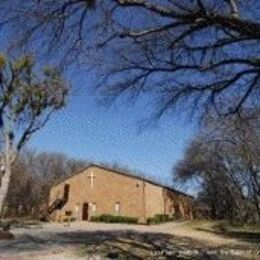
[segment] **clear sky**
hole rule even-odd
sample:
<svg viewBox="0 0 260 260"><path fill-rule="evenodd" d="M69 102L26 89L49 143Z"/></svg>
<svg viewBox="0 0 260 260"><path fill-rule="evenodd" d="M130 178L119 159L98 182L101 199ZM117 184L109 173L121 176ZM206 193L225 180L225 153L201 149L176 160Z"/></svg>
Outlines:
<svg viewBox="0 0 260 260"><path fill-rule="evenodd" d="M110 107L100 104L90 88L96 80L95 75L85 72L79 72L76 68L67 75L67 76L73 87L66 107L54 115L44 128L34 134L28 145L29 148L34 148L39 151L64 153L70 157L98 163L116 164L128 168L134 172L141 173L157 181L170 186L173 184L172 179L172 170L177 161L183 157L185 147L194 135L196 127L190 122L184 120L182 116L174 115L168 115L163 117L159 122L144 129L141 127L144 120L148 118L151 113L153 106L147 98L141 98L135 103L122 99L118 101ZM7 42L3 40L0 43L0 49L5 50ZM0 39L6 39L8 32L5 31L0 34ZM189 190L179 187L185 191L193 193L193 188Z"/></svg>
<svg viewBox="0 0 260 260"><path fill-rule="evenodd" d="M177 115L169 115L165 116L155 125L151 125L147 128L143 129L141 126L143 121L149 117L153 108L151 103L147 99L141 98L135 103L124 99L120 100L108 108L98 102L97 98L89 89L96 80L95 75L85 72L80 72L75 69L67 76L72 83L73 88L67 106L61 111L55 114L43 129L34 134L27 147L34 148L38 151L63 153L73 158L86 160L91 162L113 164L126 167L134 172L141 173L157 181L170 186L173 184L172 179L172 170L177 161L183 158L185 147L195 134L196 127L190 122ZM5 50L7 42L3 40L0 43L0 49ZM178 188L190 193L195 193L193 188L186 190L183 186ZM0 39L5 39L7 32L0 33Z"/></svg>
<svg viewBox="0 0 260 260"><path fill-rule="evenodd" d="M143 99L139 99L136 103L128 102L124 99L118 101L109 108L101 104L89 89L95 79L93 75L86 73L75 73L70 76L73 87L68 104L64 109L53 116L45 128L41 130L33 136L29 146L41 151L61 152L66 154L71 157L90 161L121 165L134 171L141 172L150 177L165 184L172 185L172 169L176 162L182 158L185 146L192 136L194 131L194 127L176 116L174 117L169 115L164 117L156 124L143 129L141 126L143 120L150 116L151 104Z"/></svg>

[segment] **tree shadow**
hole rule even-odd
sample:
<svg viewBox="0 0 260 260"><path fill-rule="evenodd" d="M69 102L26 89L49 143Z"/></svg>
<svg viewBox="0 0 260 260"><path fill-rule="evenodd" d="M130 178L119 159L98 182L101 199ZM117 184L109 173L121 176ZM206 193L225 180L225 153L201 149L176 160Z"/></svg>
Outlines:
<svg viewBox="0 0 260 260"><path fill-rule="evenodd" d="M116 259L192 259L212 259L208 257L207 250L204 245L187 238L181 238L166 234L160 233L152 233L140 232L129 230L123 231L114 231L70 232L65 232L58 235L63 244L72 242L82 244L79 255L84 256L94 256L98 254L101 258Z"/></svg>
<svg viewBox="0 0 260 260"><path fill-rule="evenodd" d="M105 258L110 259L190 259L212 259L210 258L206 258L207 254L205 246L187 238L174 237L171 235L156 233L149 233L126 230L122 231L79 231L63 232L51 234L51 233L39 236L35 235L25 234L17 236L16 240L1 242L0 245L0 252L12 254L16 256L20 254L37 252L39 254L44 254L44 252L52 250L71 248L77 248L77 254L80 256L86 257L98 255L101 259Z"/></svg>
<svg viewBox="0 0 260 260"><path fill-rule="evenodd" d="M196 228L196 230L210 233L228 238L235 238L243 242L247 242L256 244L260 244L260 231L251 231L245 230L247 231L236 230L232 231L228 230L212 230L201 228Z"/></svg>
<svg viewBox="0 0 260 260"><path fill-rule="evenodd" d="M230 257L226 258L220 257L219 249L223 250L223 247L219 248L210 248L199 242L188 238L176 237L168 234L160 233L141 232L130 230L94 231L84 231L78 230L76 231L46 232L35 234L24 234L18 235L14 241L0 242L0 252L16 256L23 254L37 253L37 255L42 255L59 250L74 249L77 255L87 259L91 258L100 257L97 259L129 259L133 260L137 259L203 259L240 259Z"/></svg>
<svg viewBox="0 0 260 260"><path fill-rule="evenodd" d="M260 232L241 231L229 231L225 233L227 234L226 235L237 238L240 240L252 243L260 244Z"/></svg>

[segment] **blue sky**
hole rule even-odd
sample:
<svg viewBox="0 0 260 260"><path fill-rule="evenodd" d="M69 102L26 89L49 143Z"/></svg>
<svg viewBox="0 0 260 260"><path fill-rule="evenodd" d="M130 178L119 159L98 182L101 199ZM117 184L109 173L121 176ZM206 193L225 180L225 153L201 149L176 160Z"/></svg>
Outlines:
<svg viewBox="0 0 260 260"><path fill-rule="evenodd" d="M110 107L100 104L90 88L97 79L94 74L92 74L74 69L67 76L73 87L66 107L54 115L45 127L38 132L34 134L27 147L34 148L39 151L52 152L60 152L76 159L81 159L98 163L116 164L128 168L134 172L141 173L163 184L172 185L172 170L177 161L183 157L185 146L194 135L195 129L194 125L184 120L182 116L174 115L164 116L156 125L152 125L140 131L140 127L143 121L151 116L152 106L147 99L141 98L135 103L122 99L118 101ZM190 193L194 193L194 188L186 190L184 186L177 188ZM3 40L0 45L2 50L6 48ZM4 37L7 33L1 33L0 38Z"/></svg>
<svg viewBox="0 0 260 260"><path fill-rule="evenodd" d="M112 164L117 164L128 168L134 171L142 173L156 180L168 185L172 185L172 168L177 161L182 158L185 146L192 137L195 127L176 116L169 115L162 118L156 125L152 125L147 128L140 127L142 121L151 115L148 103L143 98L134 103L121 99L109 107L100 104L96 96L89 90L95 80L94 76L90 74L81 72L70 76L73 87L68 104L64 109L53 116L45 128L34 135L30 142L29 146L35 148L40 151L61 152L66 154L71 157L96 162L102 162Z"/></svg>
<svg viewBox="0 0 260 260"><path fill-rule="evenodd" d="M172 170L177 161L183 158L185 147L194 135L196 128L192 123L187 121L180 115L168 115L163 117L156 125L152 125L140 131L140 127L143 121L151 116L152 104L145 98L141 98L135 103L122 99L118 101L109 108L97 102L97 98L90 89L98 78L93 74L74 69L69 72L67 76L73 87L66 107L54 115L45 127L33 135L28 145L29 148L34 148L39 151L52 152L60 152L76 159L81 159L98 163L116 164L128 168L134 172L141 173L157 181L170 186L172 185ZM190 193L194 193L194 188L186 190L184 186L177 188ZM7 41L2 41L0 44L1 49L5 51ZM0 38L7 38L8 34L8 30L0 34Z"/></svg>

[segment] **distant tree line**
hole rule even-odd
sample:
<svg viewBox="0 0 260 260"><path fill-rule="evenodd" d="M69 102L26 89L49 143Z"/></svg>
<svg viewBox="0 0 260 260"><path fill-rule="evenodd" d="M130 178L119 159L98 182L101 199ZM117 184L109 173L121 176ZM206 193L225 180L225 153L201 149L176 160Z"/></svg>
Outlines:
<svg viewBox="0 0 260 260"><path fill-rule="evenodd" d="M70 175L89 164L85 161L72 159L60 153L47 153L43 152L39 153L31 150L22 153L15 162L13 166L11 180L4 209L4 213L5 217L16 217L29 216L38 217L42 210L46 209L48 203L49 191L52 185Z"/></svg>

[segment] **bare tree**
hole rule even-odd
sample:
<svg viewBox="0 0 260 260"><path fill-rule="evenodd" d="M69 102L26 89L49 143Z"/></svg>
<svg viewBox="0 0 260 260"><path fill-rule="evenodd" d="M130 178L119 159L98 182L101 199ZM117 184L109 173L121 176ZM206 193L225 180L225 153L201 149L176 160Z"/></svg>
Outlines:
<svg viewBox="0 0 260 260"><path fill-rule="evenodd" d="M166 111L178 108L182 111L196 111L198 115L203 115L208 111L214 109L220 114L233 114L239 112L242 107L249 107L258 106L260 69L259 45L260 35L259 17L257 17L257 7L260 1L254 0L249 1L227 0L170 0L166 1L144 0L64 0L60 1L46 0L35 1L31 0L15 8L8 9L12 1L4 1L2 11L7 15L2 22L22 20L23 28L18 35L19 42L23 44L32 40L37 47L41 42L60 57L69 62L77 60L92 67L94 59L99 72L102 74L100 85L101 92L109 100L126 93L134 96L147 93L152 96L156 106L155 116L159 117ZM88 56L95 54L88 52L92 47L96 50L95 58Z"/></svg>
<svg viewBox="0 0 260 260"><path fill-rule="evenodd" d="M35 64L32 58L27 55L15 60L8 60L1 57L1 64L0 73L1 77L0 86L0 94L1 98L0 103L1 129L1 150L0 157L1 161L0 211L3 209L3 205L8 191L11 177L11 168L21 150L33 134L45 126L53 113L63 107L68 88L62 79L60 74L56 69L50 68L46 68L42 74L36 74Z"/></svg>
<svg viewBox="0 0 260 260"><path fill-rule="evenodd" d="M48 205L49 193L50 189L55 183L64 179L73 174L84 167L89 164L85 161L70 158L63 154L57 153L48 153L44 152L40 153L34 150L28 150L24 149L23 151L12 165L12 172L10 184L5 204L6 208L3 216L9 217L13 216L17 217L22 216L30 216L37 217L41 216L41 210Z"/></svg>
<svg viewBox="0 0 260 260"><path fill-rule="evenodd" d="M204 131L192 142L188 148L184 159L180 161L175 170L177 179L184 181L195 179L199 180L201 185L201 192L199 197L212 208L213 217L246 220L253 219L255 220L260 219L260 167L259 160L260 156L259 143L259 110L247 112L243 111L242 115L238 116L231 116L222 120L217 119L213 117L208 117L204 126Z"/></svg>

